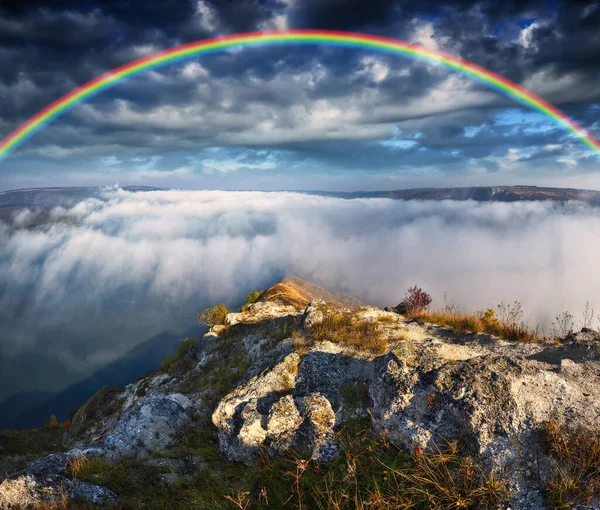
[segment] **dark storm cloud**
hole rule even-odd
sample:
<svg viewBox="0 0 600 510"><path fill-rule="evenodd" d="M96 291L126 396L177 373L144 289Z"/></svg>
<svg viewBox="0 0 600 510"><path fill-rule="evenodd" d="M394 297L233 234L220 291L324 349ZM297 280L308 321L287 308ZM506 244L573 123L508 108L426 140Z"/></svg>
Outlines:
<svg viewBox="0 0 600 510"><path fill-rule="evenodd" d="M67 167L76 163L69 157L98 154L127 156L201 150L208 147L247 147L287 151L288 163L324 158L331 164L357 166L362 170L394 169L396 164L422 167L479 160L483 169L498 165L492 158L513 149L531 149L515 159L525 161L548 156L544 146L562 144L562 149L552 149L558 157L572 155L573 143L559 130L528 125L507 127L495 125L495 115L515 104L479 84L435 67L390 56L340 48L272 47L207 56L194 62L166 67L124 83L81 106L34 137L4 166L9 173L13 161L38 155L62 158ZM202 38L248 30L306 27L364 31L408 40L462 56L530 88L597 133L600 111L592 106L599 102L600 7L592 1L571 2L454 0L442 3L428 0L347 0L180 0L137 2L117 0L101 2L3 2L0 6L0 128L4 134L56 98L105 71L154 51ZM376 141L391 138L396 129L420 134L415 144L396 148L392 157ZM474 136L465 136L465 129L477 128Z"/></svg>

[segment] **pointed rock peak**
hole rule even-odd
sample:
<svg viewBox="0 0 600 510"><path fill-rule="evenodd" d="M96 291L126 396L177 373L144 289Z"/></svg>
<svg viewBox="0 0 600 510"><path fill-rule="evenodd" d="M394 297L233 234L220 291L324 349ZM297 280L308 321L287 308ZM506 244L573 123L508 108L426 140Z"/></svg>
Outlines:
<svg viewBox="0 0 600 510"><path fill-rule="evenodd" d="M262 293L258 300L264 302L272 302L280 304L293 306L300 309L304 309L310 302L318 299L322 300L333 306L340 307L355 308L363 305L360 301L348 295L335 293L327 290L315 283L304 280L295 276L287 276L281 282L274 285L269 288Z"/></svg>

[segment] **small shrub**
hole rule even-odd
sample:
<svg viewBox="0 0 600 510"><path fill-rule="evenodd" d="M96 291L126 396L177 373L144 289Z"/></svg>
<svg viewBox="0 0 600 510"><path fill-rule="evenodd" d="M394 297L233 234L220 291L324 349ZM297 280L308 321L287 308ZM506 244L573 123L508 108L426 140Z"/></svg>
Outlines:
<svg viewBox="0 0 600 510"><path fill-rule="evenodd" d="M214 307L205 309L198 317L198 324L206 326L210 328L217 325L226 325L227 314L230 313L224 303L220 303Z"/></svg>
<svg viewBox="0 0 600 510"><path fill-rule="evenodd" d="M584 309L582 313L582 320L580 320L580 329L593 329L593 325L595 320L594 317L594 309L590 305L588 300L585 305Z"/></svg>
<svg viewBox="0 0 600 510"><path fill-rule="evenodd" d="M572 333L574 325L573 317L567 310L561 314L557 316L552 324L551 334L556 337L563 338Z"/></svg>
<svg viewBox="0 0 600 510"><path fill-rule="evenodd" d="M174 353L167 355L161 365L161 370L172 373L181 360L185 358L189 351L197 342L197 338L186 338L179 341ZM139 391L138 397L145 395L145 388L141 387ZM144 394L141 394L142 390Z"/></svg>
<svg viewBox="0 0 600 510"><path fill-rule="evenodd" d="M45 428L52 430L60 428L60 424L54 414L52 414L49 419L45 424Z"/></svg>
<svg viewBox="0 0 600 510"><path fill-rule="evenodd" d="M418 313L426 309L431 304L432 300L430 295L416 285L408 289L404 299L396 308L399 313L403 314Z"/></svg>
<svg viewBox="0 0 600 510"><path fill-rule="evenodd" d="M254 291L249 293L244 304L242 306L240 310L242 312L247 310L250 305L256 303L260 297L262 293L262 291Z"/></svg>

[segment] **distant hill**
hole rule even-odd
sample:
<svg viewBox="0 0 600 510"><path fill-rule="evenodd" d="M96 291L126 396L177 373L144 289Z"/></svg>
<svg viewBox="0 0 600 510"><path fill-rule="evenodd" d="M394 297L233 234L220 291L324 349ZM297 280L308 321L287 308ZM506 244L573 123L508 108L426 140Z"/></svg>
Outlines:
<svg viewBox="0 0 600 510"><path fill-rule="evenodd" d="M574 200L585 202L594 205L600 204L600 191L578 189L529 186L486 186L480 187L428 188L420 188L383 191L331 192L308 192L306 193L343 198L385 198L405 200L472 200L482 202L542 201L547 200L562 202Z"/></svg>
<svg viewBox="0 0 600 510"><path fill-rule="evenodd" d="M67 418L68 413L82 404L104 386L115 387L122 387L154 370L158 369L164 358L172 352L179 339L188 336L192 337L202 334L204 330L195 328L182 335L163 333L152 337L135 347L125 355L87 378L71 385L57 394L41 392L24 392L13 395L0 403L0 429L16 427L23 428L41 427L51 414L55 414L61 421Z"/></svg>
<svg viewBox="0 0 600 510"><path fill-rule="evenodd" d="M472 200L480 202L497 202L540 201L549 200L562 203L573 200L581 201L593 205L600 205L600 191L580 189L525 186L496 186L404 189L375 191L357 191L351 192L288 190L306 194L350 199L363 198L387 198L399 200ZM11 223L14 216L21 209L28 208L36 211L36 219L33 226L46 220L51 209L58 206L71 207L87 198L101 198L105 188L97 187L48 187L46 188L32 188L0 192L0 221ZM132 192L156 191L166 189L144 186L126 186L121 189Z"/></svg>
<svg viewBox="0 0 600 510"><path fill-rule="evenodd" d="M42 188L30 188L6 191L0 191L0 220L8 223L12 223L12 219L15 213L24 208L34 209L38 214L37 222L43 221L51 209L58 206L70 207L88 198L100 198L105 188L99 187L46 187ZM161 189L144 186L128 186L121 188L127 191L137 192L140 191L152 191Z"/></svg>

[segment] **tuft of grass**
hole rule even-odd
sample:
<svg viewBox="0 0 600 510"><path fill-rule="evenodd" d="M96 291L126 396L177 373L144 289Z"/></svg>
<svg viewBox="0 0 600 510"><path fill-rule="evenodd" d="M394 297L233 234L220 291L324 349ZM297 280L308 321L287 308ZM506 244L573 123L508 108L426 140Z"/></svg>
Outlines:
<svg viewBox="0 0 600 510"><path fill-rule="evenodd" d="M505 499L507 494L505 485L492 476L484 477L479 467L474 463L472 458L463 456L459 452L457 444L453 442L448 444L447 449L428 454L422 453L414 456L414 465L406 471L396 471L396 475L402 477L406 483L406 493L411 499L411 504L418 508L429 508L433 510L462 509L496 508L498 503Z"/></svg>
<svg viewBox="0 0 600 510"><path fill-rule="evenodd" d="M314 341L311 337L304 335L297 330L292 333L292 349L300 355L307 353L314 344Z"/></svg>
<svg viewBox="0 0 600 510"><path fill-rule="evenodd" d="M545 424L542 432L547 447L556 461L554 472L548 484L547 496L554 508L572 508L575 503L582 502L588 503L595 498L600 498L600 431L566 425L554 417Z"/></svg>
<svg viewBox="0 0 600 510"><path fill-rule="evenodd" d="M296 376L297 375L300 362L300 357L297 362L291 366L289 371L283 374L283 381L285 390L289 391L293 390L295 386Z"/></svg>
<svg viewBox="0 0 600 510"><path fill-rule="evenodd" d="M172 374L176 371L177 368L181 367L186 371L193 368L193 362L189 356L187 355L191 348L196 345L198 341L197 338L185 338L180 341L174 352L170 354L165 358L160 367L162 371ZM183 362L187 361L187 363ZM181 366L186 365L188 366Z"/></svg>
<svg viewBox="0 0 600 510"><path fill-rule="evenodd" d="M376 323L368 321L360 321L355 318L351 312L338 312L326 316L322 322L314 325L310 330L310 334L315 341L328 341L346 346L360 351L364 351L370 354L377 355L384 353L388 349L388 344L382 332Z"/></svg>

